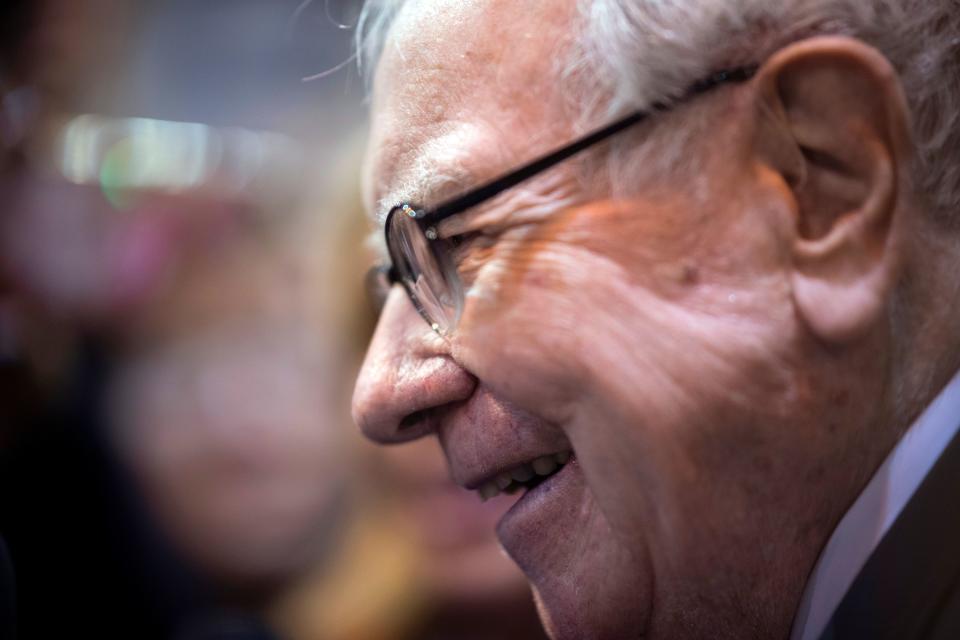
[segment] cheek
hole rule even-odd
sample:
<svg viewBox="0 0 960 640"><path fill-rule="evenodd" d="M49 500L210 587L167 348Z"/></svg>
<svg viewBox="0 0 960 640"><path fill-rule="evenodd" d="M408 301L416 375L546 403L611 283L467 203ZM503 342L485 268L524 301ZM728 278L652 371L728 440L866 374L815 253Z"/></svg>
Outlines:
<svg viewBox="0 0 960 640"><path fill-rule="evenodd" d="M548 408L551 416L580 396L595 367L591 360L613 350L618 360L625 354L622 349L644 333L641 299L652 295L666 300L687 294L685 289L695 283L697 267L690 257L696 237L678 232L677 213L623 202L603 202L554 215L549 221L513 230L499 238L495 244L475 250L463 264L463 277L468 286L466 309L454 339L454 349L476 375L531 410Z"/></svg>
<svg viewBox="0 0 960 640"><path fill-rule="evenodd" d="M589 283L575 274L582 273L582 261L571 247L558 246L547 250L518 249L495 257L484 266L470 288L463 318L455 338L458 358L485 383L521 406L553 421L561 421L564 407L572 401L587 370L581 356L589 340L590 309L585 308L584 289Z"/></svg>
<svg viewBox="0 0 960 640"><path fill-rule="evenodd" d="M603 507L618 529L648 528L664 495L686 497L711 465L726 464L712 459L716 443L736 442L759 448L765 446L750 425L777 423L793 383L785 355L794 325L788 290L777 275L752 277L747 283L725 280L702 252L691 249L680 233L668 230L645 235L585 232L609 229L618 212L594 213L589 226L579 217L550 237L543 233L498 244L488 263L478 272L455 343L462 361L490 387L519 406L564 426ZM624 477L633 479L626 485L644 487L646 495L623 501ZM618 227L637 230L626 223Z"/></svg>

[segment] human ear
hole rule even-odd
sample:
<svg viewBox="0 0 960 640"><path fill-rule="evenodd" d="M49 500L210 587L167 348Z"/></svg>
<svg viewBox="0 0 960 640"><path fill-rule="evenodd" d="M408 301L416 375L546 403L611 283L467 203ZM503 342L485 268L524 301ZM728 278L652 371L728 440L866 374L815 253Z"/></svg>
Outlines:
<svg viewBox="0 0 960 640"><path fill-rule="evenodd" d="M810 331L824 342L838 344L855 340L880 321L900 267L898 233L912 147L908 122L908 108L895 70L882 54L858 40L842 37L823 37L803 41L777 52L759 71L754 82L760 123L756 143L765 162L777 172L792 195L797 218L789 235L793 300L799 315Z"/></svg>

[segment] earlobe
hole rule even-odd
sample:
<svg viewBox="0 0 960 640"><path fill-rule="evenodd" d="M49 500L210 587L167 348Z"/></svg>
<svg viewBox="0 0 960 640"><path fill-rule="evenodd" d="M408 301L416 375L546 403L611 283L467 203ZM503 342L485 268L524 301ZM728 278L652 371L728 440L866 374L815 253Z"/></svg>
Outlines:
<svg viewBox="0 0 960 640"><path fill-rule="evenodd" d="M886 304L900 268L898 226L911 150L907 107L894 69L878 51L855 39L830 37L807 40L780 51L761 69L755 81L763 131L757 142L765 162L780 174L795 200L796 220L789 237L794 304L808 329L824 342L836 344L856 340L883 318Z"/></svg>

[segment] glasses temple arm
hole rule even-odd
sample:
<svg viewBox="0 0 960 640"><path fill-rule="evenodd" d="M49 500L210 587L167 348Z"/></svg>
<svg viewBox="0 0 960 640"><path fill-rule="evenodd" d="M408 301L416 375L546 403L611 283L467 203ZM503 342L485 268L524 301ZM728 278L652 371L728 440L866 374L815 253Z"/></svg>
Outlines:
<svg viewBox="0 0 960 640"><path fill-rule="evenodd" d="M635 112L598 130L593 132L518 169L453 199L428 212L424 217L433 223L477 205L602 141L648 118L651 114L671 108L668 103L655 103L649 110ZM752 66L717 72L708 78L693 85L677 103L710 90L723 83L746 81L756 73L757 67Z"/></svg>

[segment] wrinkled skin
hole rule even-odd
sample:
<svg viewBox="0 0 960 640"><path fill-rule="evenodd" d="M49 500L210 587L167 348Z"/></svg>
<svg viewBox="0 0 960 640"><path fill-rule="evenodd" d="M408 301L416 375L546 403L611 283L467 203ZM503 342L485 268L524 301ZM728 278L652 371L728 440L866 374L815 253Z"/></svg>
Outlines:
<svg viewBox="0 0 960 640"><path fill-rule="evenodd" d="M774 139L756 109L764 78L723 88L651 123L639 134L653 154L685 120L711 123L686 151L698 160L677 171L639 171L628 194L613 190L601 171L585 180L571 161L443 225L442 234L479 233L460 254L460 272L470 291L460 325L445 338L432 333L397 286L388 299L354 395L354 417L368 436L389 443L435 433L444 448L454 479L471 489L492 473L544 454L571 449L575 457L544 496L522 500L497 528L503 546L531 580L545 625L554 638L786 637L805 581L823 542L893 440L886 430L867 436L867 425L885 424L886 326L864 303L856 309L864 319L855 341L837 329L841 346L824 347L822 336L838 324L796 295L806 282L797 275L798 216L827 197L850 205L863 195L859 184L841 197L825 188L799 198L778 161L789 154L758 147L757 139ZM525 3L421 2L404 11L395 25L376 76L367 181L367 204L377 214L382 202L408 201L426 205L486 180L573 138L578 133L550 66L570 35L572 3L556 1L529 7ZM878 172L864 170L866 191Z"/></svg>

